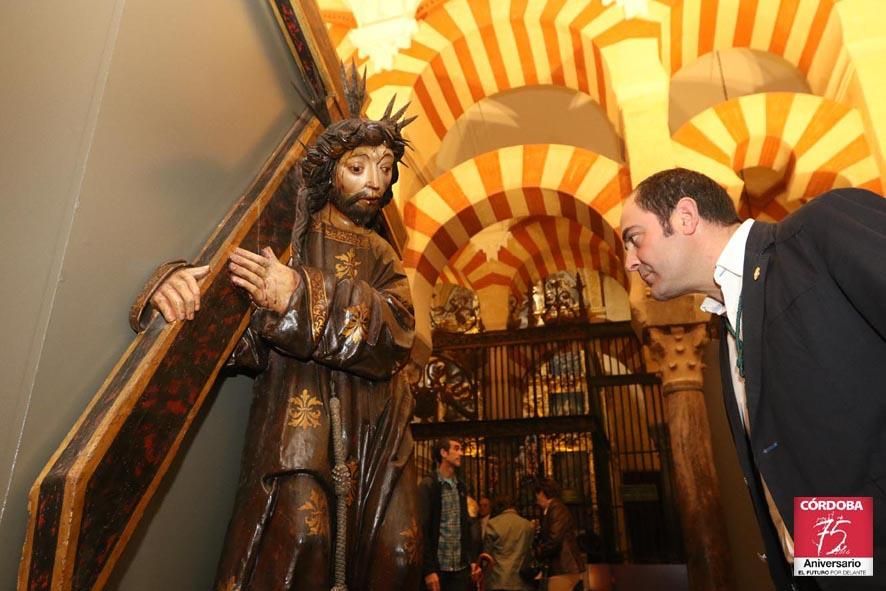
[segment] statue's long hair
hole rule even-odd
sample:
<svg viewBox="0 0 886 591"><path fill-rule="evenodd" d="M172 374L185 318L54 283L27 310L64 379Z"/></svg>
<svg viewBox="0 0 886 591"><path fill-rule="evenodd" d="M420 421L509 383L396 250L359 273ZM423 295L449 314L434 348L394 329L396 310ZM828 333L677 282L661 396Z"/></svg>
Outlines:
<svg viewBox="0 0 886 591"><path fill-rule="evenodd" d="M394 158L391 182L380 200L381 207L387 205L393 197L392 188L399 178L398 165L410 143L402 135L402 129L416 118L414 116L400 120L409 104L392 114L395 97L391 99L381 119L371 120L363 118L360 113L365 99L365 77L357 73L356 67L352 64L349 76L343 65L341 70L350 117L333 123L322 132L312 146L306 148L306 154L290 172L287 181L290 190L295 191L295 218L292 235L293 264L303 264L302 253L305 239L312 215L321 209L327 202L333 189L336 165L344 154L361 146L377 146L383 144L393 151Z"/></svg>

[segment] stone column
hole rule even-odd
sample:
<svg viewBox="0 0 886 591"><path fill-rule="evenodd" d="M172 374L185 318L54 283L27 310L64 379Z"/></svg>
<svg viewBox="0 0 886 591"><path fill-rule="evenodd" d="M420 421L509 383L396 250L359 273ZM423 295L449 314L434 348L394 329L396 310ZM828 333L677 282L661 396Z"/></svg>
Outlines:
<svg viewBox="0 0 886 591"><path fill-rule="evenodd" d="M728 590L729 560L727 538L722 512L718 482L714 465L709 423L703 394L702 361L703 349L708 340L706 324L654 326L648 330L648 345L643 347L648 369L661 373L665 412L674 463L674 475L690 575L690 587L693 591Z"/></svg>

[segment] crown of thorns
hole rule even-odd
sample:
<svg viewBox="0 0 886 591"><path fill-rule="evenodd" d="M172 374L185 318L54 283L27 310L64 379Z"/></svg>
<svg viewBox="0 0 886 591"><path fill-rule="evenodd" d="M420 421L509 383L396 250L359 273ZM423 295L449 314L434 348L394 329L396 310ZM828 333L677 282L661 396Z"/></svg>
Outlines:
<svg viewBox="0 0 886 591"><path fill-rule="evenodd" d="M353 60L348 69L342 62L340 68L346 103L349 111L348 116L355 119L362 118L362 109L366 96L366 72L365 67L362 74L358 70ZM410 103L408 102L396 112L392 114L396 98L396 93L389 102L379 122L383 122L395 128L398 134L408 125L415 120L417 115L402 119Z"/></svg>
<svg viewBox="0 0 886 591"><path fill-rule="evenodd" d="M329 124L312 146L305 146L306 155L302 162L302 166L305 180L308 184L315 184L331 178L332 161L337 160L346 152L368 141L372 145L385 144L393 151L396 163L401 160L410 142L402 136L402 130L416 119L416 116L403 117L410 103L408 102L394 113L396 95L392 97L380 119L376 120L365 117L361 112L366 98L366 84L365 69L361 75L353 61L348 69L343 63L339 66L346 108L348 112L346 118Z"/></svg>

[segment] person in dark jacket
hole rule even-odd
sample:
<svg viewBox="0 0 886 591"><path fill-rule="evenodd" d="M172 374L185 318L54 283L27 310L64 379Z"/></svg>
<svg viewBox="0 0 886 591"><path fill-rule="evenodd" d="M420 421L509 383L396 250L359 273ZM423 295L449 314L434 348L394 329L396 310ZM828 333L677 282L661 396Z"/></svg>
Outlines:
<svg viewBox="0 0 886 591"><path fill-rule="evenodd" d="M568 508L560 499L560 487L555 481L548 479L538 480L534 487L536 502L543 512L540 524L540 529L533 550L537 559L545 563L547 575L552 576L583 573L585 569L585 561L580 551L577 541L577 530L574 518Z"/></svg>
<svg viewBox="0 0 886 591"><path fill-rule="evenodd" d="M480 570L476 560L478 549L467 507L467 495L465 485L457 476L456 471L460 466L463 453L461 441L445 438L434 441L432 452L438 471L420 481L419 488L421 527L424 540L422 572L426 589L430 591L468 591L472 580L480 577Z"/></svg>
<svg viewBox="0 0 886 591"><path fill-rule="evenodd" d="M707 295L700 309L721 316L720 366L724 403L743 476L753 504L774 586L780 591L815 589L839 591L886 589L886 477L886 399L883 395L886 352L886 201L879 195L859 188L838 188L814 198L776 224L748 219L740 221L730 195L712 179L694 171L679 168L658 172L641 182L623 204L621 223L627 271L637 271L655 299L665 300L691 293ZM794 529L794 504L797 497L871 497L874 505L873 522L872 576L826 576L794 575L796 534L801 548L813 534ZM821 539L816 554L823 555L843 543L839 535L829 535L826 547Z"/></svg>

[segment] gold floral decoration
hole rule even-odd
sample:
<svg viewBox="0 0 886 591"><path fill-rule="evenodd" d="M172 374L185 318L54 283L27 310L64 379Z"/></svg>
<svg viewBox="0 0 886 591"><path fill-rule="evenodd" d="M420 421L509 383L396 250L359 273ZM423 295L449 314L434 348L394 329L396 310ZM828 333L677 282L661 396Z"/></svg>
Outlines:
<svg viewBox="0 0 886 591"><path fill-rule="evenodd" d="M342 330L342 334L347 338L353 337L355 341L360 342L366 336L369 319L369 308L364 304L357 304L357 305L346 307L346 320L345 325Z"/></svg>
<svg viewBox="0 0 886 591"><path fill-rule="evenodd" d="M309 534L322 536L327 534L327 502L325 496L316 488L311 491L310 499L297 509L306 512L305 519Z"/></svg>
<svg viewBox="0 0 886 591"><path fill-rule="evenodd" d="M409 564L414 564L418 562L418 538L419 536L418 527L415 519L413 517L410 527L400 532L400 535L403 539L402 547Z"/></svg>
<svg viewBox="0 0 886 591"><path fill-rule="evenodd" d="M306 267L304 269L311 313L311 319L312 337L317 340L320 336L327 319L328 309L328 300L324 285L323 276L317 269Z"/></svg>
<svg viewBox="0 0 886 591"><path fill-rule="evenodd" d="M356 278L361 261L357 260L357 256L356 252L353 248L348 250L345 254L335 256L334 258L340 262L335 264L336 278L341 279L347 278L352 279Z"/></svg>
<svg viewBox="0 0 886 591"><path fill-rule="evenodd" d="M311 230L321 234L326 238L345 244L361 248L367 248L369 245L369 239L368 235L362 234L357 234L336 228L326 223L313 219L311 223Z"/></svg>
<svg viewBox="0 0 886 591"><path fill-rule="evenodd" d="M240 591L241 587L237 582L235 576L232 576L224 583L219 587L218 586L218 591Z"/></svg>
<svg viewBox="0 0 886 591"><path fill-rule="evenodd" d="M313 428L320 426L321 411L323 404L319 399L311 395L305 388L300 395L291 397L289 402L288 417L288 426L304 429Z"/></svg>

